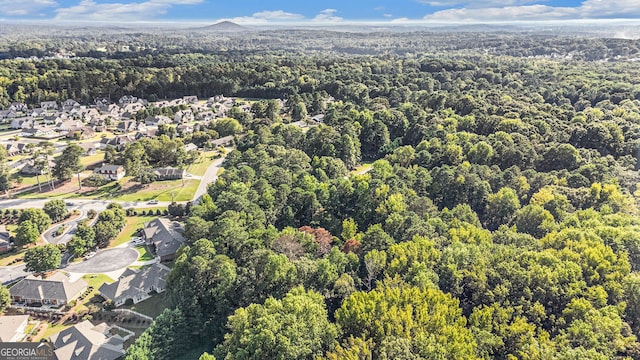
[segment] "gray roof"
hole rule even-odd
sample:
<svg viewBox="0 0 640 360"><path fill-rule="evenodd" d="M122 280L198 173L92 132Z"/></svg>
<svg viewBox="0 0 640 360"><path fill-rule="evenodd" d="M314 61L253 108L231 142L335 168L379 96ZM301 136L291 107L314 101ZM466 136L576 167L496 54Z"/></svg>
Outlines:
<svg viewBox="0 0 640 360"><path fill-rule="evenodd" d="M80 279L75 282L71 283L65 275L59 272L57 272L46 279L41 279L31 275L16 284L10 288L10 292L11 296L19 296L24 299L35 300L51 299L62 300L68 302L82 292L88 286L84 280Z"/></svg>
<svg viewBox="0 0 640 360"><path fill-rule="evenodd" d="M28 321L29 315L17 315L13 316L0 316L0 342L7 342L11 341L16 334L18 330L24 322Z"/></svg>
<svg viewBox="0 0 640 360"><path fill-rule="evenodd" d="M107 299L114 301L132 299L139 295L146 295L153 289L164 288L169 269L165 266L157 263L149 267L139 270L127 269L116 282L109 284L103 284L99 289L100 294Z"/></svg>
<svg viewBox="0 0 640 360"><path fill-rule="evenodd" d="M103 164L100 168L96 169L95 172L102 173L115 173L119 170L117 169L124 169L122 165Z"/></svg>
<svg viewBox="0 0 640 360"><path fill-rule="evenodd" d="M145 237L147 240L155 245L156 255L161 257L174 254L182 244L186 242L185 238L182 235L183 226L176 222L173 222L166 218L159 218L145 224L144 231Z"/></svg>
<svg viewBox="0 0 640 360"><path fill-rule="evenodd" d="M214 140L211 140L210 143L217 146L221 146L232 142L234 138L234 136L230 136L232 135L224 137Z"/></svg>
<svg viewBox="0 0 640 360"><path fill-rule="evenodd" d="M104 324L94 326L90 321L86 320L51 336L51 342L55 349L55 354L59 360L114 360L125 355L122 338L115 336L110 337L104 334L110 329Z"/></svg>
<svg viewBox="0 0 640 360"><path fill-rule="evenodd" d="M2 244L4 242L8 242L10 238L10 234L5 225L0 225L0 244Z"/></svg>
<svg viewBox="0 0 640 360"><path fill-rule="evenodd" d="M155 174L162 177L167 176L169 176L182 177L185 172L185 170L171 167L165 167L163 168L157 168L153 170Z"/></svg>

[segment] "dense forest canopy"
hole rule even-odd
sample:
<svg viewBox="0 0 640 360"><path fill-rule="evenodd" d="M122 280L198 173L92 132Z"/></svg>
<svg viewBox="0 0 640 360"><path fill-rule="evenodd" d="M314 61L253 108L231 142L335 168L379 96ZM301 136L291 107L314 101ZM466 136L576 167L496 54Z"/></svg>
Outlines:
<svg viewBox="0 0 640 360"><path fill-rule="evenodd" d="M3 60L0 70L0 104L7 106L14 100L36 105L39 101L72 98L87 104L97 97L115 98L127 94L153 99L193 95L203 98L219 94L285 100L290 113L283 117L237 116L246 134L224 161L225 170L198 205L190 207L184 233L190 244L180 250L167 281L171 305L127 352L130 359L172 359L197 345L219 359L515 359L639 359L640 355L640 222L637 203L637 157L640 145L640 63L625 61L590 61L637 56L639 42L599 38L488 33L339 34L318 36L317 43L334 44L330 50L286 52L309 39L308 31L265 34L228 35L228 53L203 48L217 37L196 39L156 35L149 47L185 46L174 53L114 52L104 58ZM288 122L303 113L325 115L323 124L304 130ZM71 51L91 56L91 42L62 39ZM6 53L16 54L17 43L5 44ZM275 36L286 33L279 48L274 46ZM21 52L34 44L23 41ZM371 162L370 172L358 167Z"/></svg>

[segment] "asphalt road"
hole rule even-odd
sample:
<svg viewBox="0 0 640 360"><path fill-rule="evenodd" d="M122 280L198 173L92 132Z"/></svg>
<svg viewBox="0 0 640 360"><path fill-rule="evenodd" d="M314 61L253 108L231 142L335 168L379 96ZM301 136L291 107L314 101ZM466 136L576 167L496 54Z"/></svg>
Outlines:
<svg viewBox="0 0 640 360"><path fill-rule="evenodd" d="M136 250L129 248L113 248L99 251L95 256L87 260L77 263L69 265L63 270L76 273L101 273L113 271L129 266L136 261L139 255Z"/></svg>
<svg viewBox="0 0 640 360"><path fill-rule="evenodd" d="M5 284L9 283L15 280L26 276L31 274L25 271L25 264L21 265L6 267L0 267L0 283Z"/></svg>
<svg viewBox="0 0 640 360"><path fill-rule="evenodd" d="M209 184L216 181L218 177L218 173L221 166L224 161L224 157L215 160L207 169L199 184L199 187L194 195L193 202L198 203L200 199L207 191Z"/></svg>

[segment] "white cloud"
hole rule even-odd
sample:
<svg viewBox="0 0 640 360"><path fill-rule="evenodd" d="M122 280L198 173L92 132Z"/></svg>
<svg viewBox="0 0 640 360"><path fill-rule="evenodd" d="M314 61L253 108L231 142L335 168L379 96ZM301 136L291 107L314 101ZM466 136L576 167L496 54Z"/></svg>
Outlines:
<svg viewBox="0 0 640 360"><path fill-rule="evenodd" d="M304 16L300 14L286 12L282 10L277 10L275 11L264 11L252 14L252 18L253 17L261 19L274 20L299 20L304 19Z"/></svg>
<svg viewBox="0 0 640 360"><path fill-rule="evenodd" d="M320 22L335 22L343 20L343 18L335 15L338 11L335 9L327 9L323 10L317 15L313 18L313 21Z"/></svg>
<svg viewBox="0 0 640 360"><path fill-rule="evenodd" d="M12 16L23 16L37 13L38 11L49 7L53 7L57 5L56 1L52 0L0 0L0 14Z"/></svg>
<svg viewBox="0 0 640 360"><path fill-rule="evenodd" d="M494 21L498 22L511 21L528 21L551 20L578 19L621 18L640 17L640 0L586 0L576 7L564 7L543 5L539 4L531 5L477 8L467 7L456 9L449 9L435 12L424 17L424 20L450 22L473 21Z"/></svg>
<svg viewBox="0 0 640 360"><path fill-rule="evenodd" d="M270 22L287 22L299 20L303 20L306 18L300 14L286 12L282 10L276 10L274 11L263 11L254 13L250 16L246 16L223 19L224 20L230 21L241 24L266 24Z"/></svg>
<svg viewBox="0 0 640 360"><path fill-rule="evenodd" d="M463 6L466 8L479 8L500 7L515 6L528 4L541 2L542 1L530 0L417 0L421 3L427 4L432 6L441 7L446 7Z"/></svg>
<svg viewBox="0 0 640 360"><path fill-rule="evenodd" d="M393 16L392 14L386 13L382 15L387 18L392 18Z"/></svg>
<svg viewBox="0 0 640 360"><path fill-rule="evenodd" d="M84 21L88 20L95 21L124 21L147 20L166 13L173 5L191 5L200 3L204 0L151 0L135 3L98 3L93 0L81 0L79 4L71 7L56 9L56 20L69 20Z"/></svg>

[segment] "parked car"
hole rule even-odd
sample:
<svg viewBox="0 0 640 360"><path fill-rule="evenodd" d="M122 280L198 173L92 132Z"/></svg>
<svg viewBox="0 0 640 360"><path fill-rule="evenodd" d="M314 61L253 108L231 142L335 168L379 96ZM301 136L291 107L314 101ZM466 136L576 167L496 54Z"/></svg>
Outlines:
<svg viewBox="0 0 640 360"><path fill-rule="evenodd" d="M86 255L84 257L85 260L89 259L96 255L96 252L91 252Z"/></svg>
<svg viewBox="0 0 640 360"><path fill-rule="evenodd" d="M145 243L144 239L143 239L139 237L135 237L130 241L135 245L143 245Z"/></svg>
<svg viewBox="0 0 640 360"><path fill-rule="evenodd" d="M153 199L155 200L151 200L147 203L150 204L158 204L158 200Z"/></svg>

